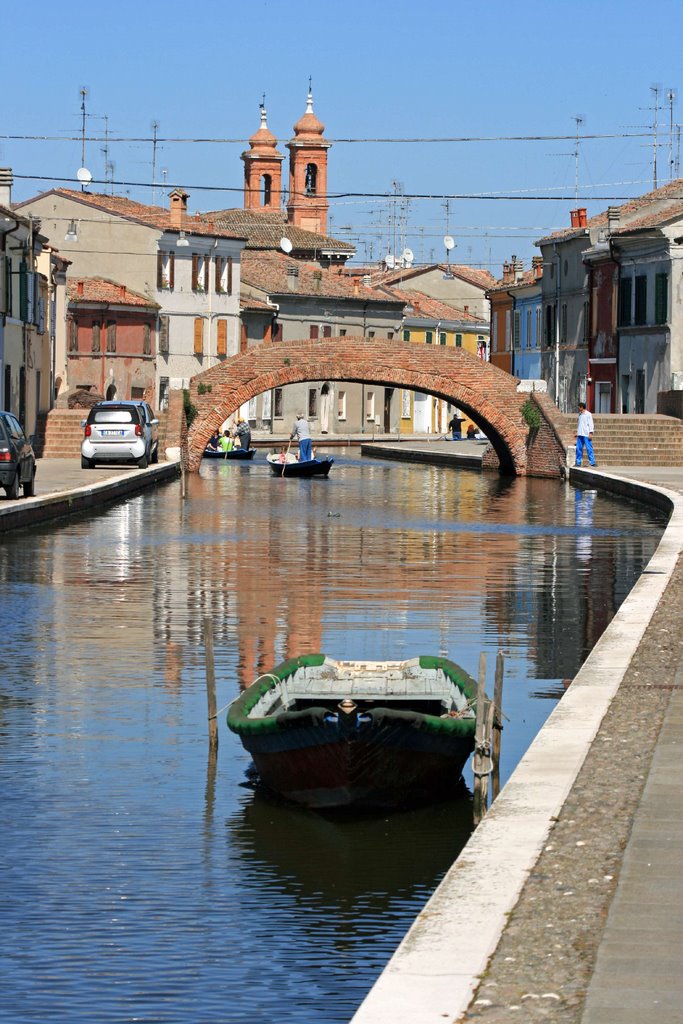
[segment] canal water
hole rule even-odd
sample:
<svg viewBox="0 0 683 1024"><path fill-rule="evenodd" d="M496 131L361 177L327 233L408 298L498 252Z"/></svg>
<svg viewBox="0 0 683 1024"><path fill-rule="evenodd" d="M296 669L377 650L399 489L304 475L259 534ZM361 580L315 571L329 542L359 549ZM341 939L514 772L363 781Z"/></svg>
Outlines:
<svg viewBox="0 0 683 1024"><path fill-rule="evenodd" d="M211 462L189 481L186 501L175 482L94 515L4 536L0 551L4 645L0 716L2 846L0 963L3 981L2 1018L7 1022L184 1024L197 1021L310 1024L348 1021L471 832L470 799L397 813L322 815L285 806L257 790L247 756L221 716L219 757L208 759L202 619L213 616L219 708L261 672L288 656L319 650L339 659L398 659L423 654L446 654L476 677L480 652L486 653L491 691L497 650L505 656L503 782L510 773L653 553L665 524L659 512L553 481L502 479L494 475L362 458L351 448L337 451L329 480L273 479L261 452L250 465Z"/></svg>

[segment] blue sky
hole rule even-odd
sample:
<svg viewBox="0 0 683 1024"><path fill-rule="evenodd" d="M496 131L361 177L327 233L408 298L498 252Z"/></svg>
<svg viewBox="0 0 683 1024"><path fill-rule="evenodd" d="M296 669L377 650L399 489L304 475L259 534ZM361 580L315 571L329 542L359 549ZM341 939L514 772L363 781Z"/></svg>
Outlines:
<svg viewBox="0 0 683 1024"><path fill-rule="evenodd" d="M669 88L682 91L673 108L674 122L683 122L683 71L680 56L683 22L682 0L656 0L648 6L634 0L590 0L518 5L500 2L348 0L337 4L274 0L196 5L170 0L91 2L72 10L42 1L14 7L1 68L4 116L0 122L0 165L13 168L15 201L73 178L81 162L80 87L86 87L87 134L100 136L85 146L85 163L96 179L105 179L104 132L108 128L115 191L149 203L152 199L152 144L114 140L133 137L150 138L152 121L158 121L160 137L245 140L225 143L165 142L158 147L156 202L162 202L162 181L187 188L192 211L242 205L242 152L259 123L258 106L265 91L269 126L284 145L305 108L309 74L312 78L315 107L328 139L497 137L491 142L335 142L330 150L329 192L377 194L367 200L345 196L330 200L331 233L355 241L361 259L380 259L389 249L412 248L417 262L445 259L446 227L457 243L450 260L489 267L497 277L503 260L516 253L529 265L536 237L568 224L575 193L575 117L583 117L580 133L616 136L579 142L579 203L591 214L653 187L653 85L659 85L658 184L669 181ZM567 135L568 139L512 142L510 136ZM406 196L433 195L434 199L391 200L395 181ZM481 200L448 199L483 192L495 192L506 198ZM64 141L29 141L6 136L55 136Z"/></svg>

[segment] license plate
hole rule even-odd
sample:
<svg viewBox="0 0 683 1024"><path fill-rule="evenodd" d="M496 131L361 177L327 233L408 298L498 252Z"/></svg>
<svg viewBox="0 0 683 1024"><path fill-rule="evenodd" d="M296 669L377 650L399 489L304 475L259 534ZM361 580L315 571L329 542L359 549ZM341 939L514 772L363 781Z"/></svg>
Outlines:
<svg viewBox="0 0 683 1024"><path fill-rule="evenodd" d="M124 430L103 430L101 432L102 436L112 437L113 435L117 437L126 435Z"/></svg>

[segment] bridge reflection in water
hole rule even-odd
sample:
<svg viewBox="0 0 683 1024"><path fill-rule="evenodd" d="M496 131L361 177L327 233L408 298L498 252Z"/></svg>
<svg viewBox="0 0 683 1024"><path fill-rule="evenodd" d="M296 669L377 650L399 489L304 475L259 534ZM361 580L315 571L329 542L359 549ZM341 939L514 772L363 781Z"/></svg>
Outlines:
<svg viewBox="0 0 683 1024"><path fill-rule="evenodd" d="M657 512L551 482L365 460L349 449L338 452L330 480L290 481L274 478L258 456L250 466L212 464L190 479L185 502L176 483L90 517L8 536L0 551L9 651L0 698L3 841L3 1003L8 1020L25 1021L209 1020L312 1022L347 1021L470 833L469 800L390 815L324 817L274 803L254 789L247 756L221 720L219 754L208 770L202 618L214 617L219 707L276 660L315 649L340 658L394 659L432 652L447 654L476 676L480 650L488 654L490 678L499 647L506 658L503 782L650 557L664 526Z"/></svg>

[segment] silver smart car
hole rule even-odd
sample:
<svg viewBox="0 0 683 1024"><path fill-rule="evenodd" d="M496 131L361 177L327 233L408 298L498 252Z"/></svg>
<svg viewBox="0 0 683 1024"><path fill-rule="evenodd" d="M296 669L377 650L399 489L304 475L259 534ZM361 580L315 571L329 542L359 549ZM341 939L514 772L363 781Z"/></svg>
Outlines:
<svg viewBox="0 0 683 1024"><path fill-rule="evenodd" d="M94 405L83 423L84 435L81 447L81 467L85 469L93 468L97 462L134 462L141 468L146 468L148 464L158 462L158 421L151 408L146 402L136 400L100 402Z"/></svg>

